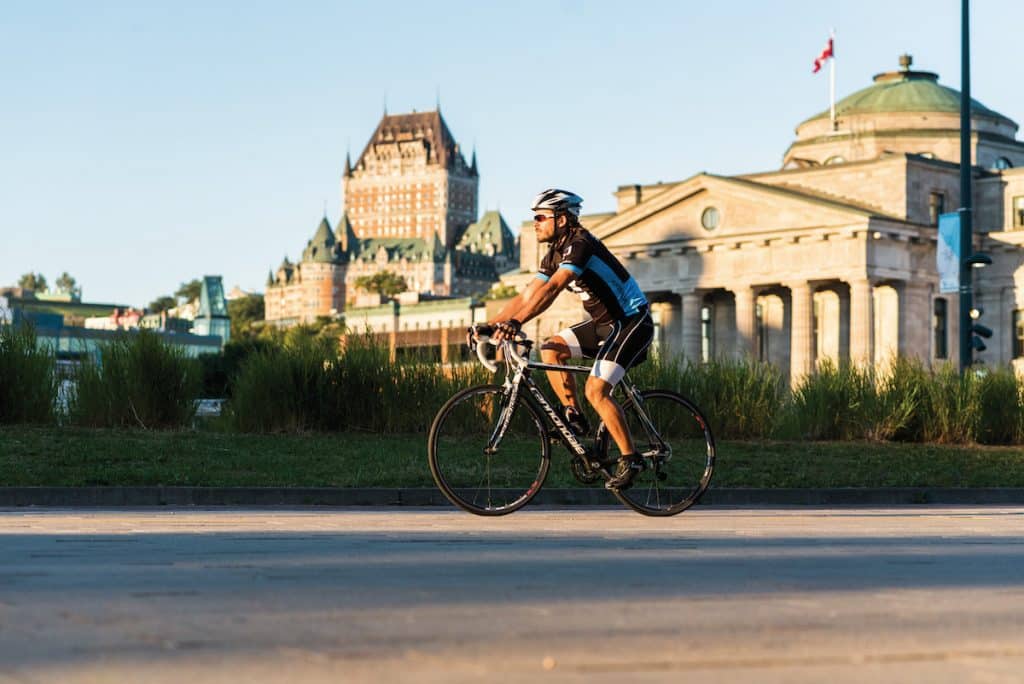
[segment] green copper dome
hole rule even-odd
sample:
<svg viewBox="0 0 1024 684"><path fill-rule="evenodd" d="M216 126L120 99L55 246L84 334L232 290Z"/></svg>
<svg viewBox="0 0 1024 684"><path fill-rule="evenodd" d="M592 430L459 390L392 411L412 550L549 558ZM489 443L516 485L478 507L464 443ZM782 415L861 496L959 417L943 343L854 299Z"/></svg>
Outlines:
<svg viewBox="0 0 1024 684"><path fill-rule="evenodd" d="M938 83L938 75L934 73L905 69L899 71L882 73L875 76L873 85L856 92L836 103L836 117L854 115L912 112L959 113L961 93ZM972 98L972 115L999 119L1013 123L1008 117L989 109ZM830 111L826 110L809 119L804 123L830 117Z"/></svg>

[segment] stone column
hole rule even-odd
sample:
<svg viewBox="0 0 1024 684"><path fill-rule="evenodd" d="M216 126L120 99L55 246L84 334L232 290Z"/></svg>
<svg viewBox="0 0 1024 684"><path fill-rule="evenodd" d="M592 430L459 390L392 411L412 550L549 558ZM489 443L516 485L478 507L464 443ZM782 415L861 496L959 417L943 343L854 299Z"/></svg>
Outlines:
<svg viewBox="0 0 1024 684"><path fill-rule="evenodd" d="M701 312L702 296L695 292L681 293L681 352L686 359L696 364L701 362Z"/></svg>
<svg viewBox="0 0 1024 684"><path fill-rule="evenodd" d="M826 289L814 294L813 299L817 314L817 322L818 334L815 342L817 351L816 360L830 359L833 363L838 363L841 357L840 348L840 300L838 295L834 290Z"/></svg>
<svg viewBox="0 0 1024 684"><path fill-rule="evenodd" d="M932 354L933 310L931 288L926 284L909 281L903 284L899 308L900 334L898 342L899 354L904 357L916 357L926 363L930 362Z"/></svg>
<svg viewBox="0 0 1024 684"><path fill-rule="evenodd" d="M790 377L791 383L794 387L803 376L811 372L814 359L813 308L813 290L806 281L788 284L791 294L791 323L790 346L791 352Z"/></svg>
<svg viewBox="0 0 1024 684"><path fill-rule="evenodd" d="M441 362L446 365L449 361L450 351L450 338L449 340L450 330L448 327L442 327L440 331L440 348Z"/></svg>
<svg viewBox="0 0 1024 684"><path fill-rule="evenodd" d="M868 278L850 280L850 359L853 363L860 364L874 363L874 342L873 327L874 323L873 290L873 284Z"/></svg>
<svg viewBox="0 0 1024 684"><path fill-rule="evenodd" d="M752 287L740 285L735 288L736 341L736 355L739 359L752 358L756 357L756 293Z"/></svg>
<svg viewBox="0 0 1024 684"><path fill-rule="evenodd" d="M683 320L682 304L679 298L674 298L670 301L656 303L652 305L653 310L658 312L661 332L661 354L667 359L683 354L682 334Z"/></svg>

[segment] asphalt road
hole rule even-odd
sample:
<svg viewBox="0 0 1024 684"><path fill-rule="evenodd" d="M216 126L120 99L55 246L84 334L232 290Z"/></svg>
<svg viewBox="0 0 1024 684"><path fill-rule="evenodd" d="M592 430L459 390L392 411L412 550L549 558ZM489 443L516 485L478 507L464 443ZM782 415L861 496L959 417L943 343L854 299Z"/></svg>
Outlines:
<svg viewBox="0 0 1024 684"><path fill-rule="evenodd" d="M449 509L298 510L0 510L0 682L246 682L660 681L737 682L1024 682L1024 508L919 507L879 509L698 509L671 519L649 519L624 510L527 510L502 519L482 519Z"/></svg>

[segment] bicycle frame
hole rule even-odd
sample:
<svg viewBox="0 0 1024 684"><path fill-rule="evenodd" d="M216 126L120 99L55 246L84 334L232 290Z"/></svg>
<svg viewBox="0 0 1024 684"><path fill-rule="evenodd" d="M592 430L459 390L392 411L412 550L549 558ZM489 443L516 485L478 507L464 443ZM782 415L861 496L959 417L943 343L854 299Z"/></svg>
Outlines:
<svg viewBox="0 0 1024 684"><path fill-rule="evenodd" d="M504 384L508 397L499 419L485 449L485 453L494 453L508 427L516 401L524 384L529 392L522 397L547 417L560 439L570 452L582 458L587 457L587 450L563 421L554 407L530 376L532 370L580 373L591 373L591 366L549 364L531 361L517 352L514 341L505 340L500 343L507 371ZM625 375L619 383L627 401L633 405L649 436L657 439L663 451L670 452L643 408L643 399L640 391ZM495 344L487 337L480 337L477 348L477 355L481 362L493 372L497 372L497 364L485 358L483 351L483 343Z"/></svg>

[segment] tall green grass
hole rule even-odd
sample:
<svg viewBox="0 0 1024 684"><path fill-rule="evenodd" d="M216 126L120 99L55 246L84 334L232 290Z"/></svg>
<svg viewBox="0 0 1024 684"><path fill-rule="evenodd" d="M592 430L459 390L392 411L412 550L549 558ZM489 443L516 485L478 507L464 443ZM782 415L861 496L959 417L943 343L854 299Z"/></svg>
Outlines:
<svg viewBox="0 0 1024 684"><path fill-rule="evenodd" d="M96 427L131 427L147 429L172 429L188 426L193 418L202 385L202 373L198 362L186 356L184 348L166 343L156 334L146 329L101 346L98 363L91 359L85 360L78 370L75 393L70 406L71 420L77 424Z"/></svg>
<svg viewBox="0 0 1024 684"><path fill-rule="evenodd" d="M955 444L1008 444L1024 442L1024 384L1011 368L980 369L962 374L950 363L930 370L919 360L898 358L879 371L868 367L823 363L796 388L779 421L779 436L790 439L839 440L861 439L909 441Z"/></svg>
<svg viewBox="0 0 1024 684"><path fill-rule="evenodd" d="M387 347L378 344L371 335L349 335L344 346L329 338L293 337L280 346L255 352L243 361L233 383L233 395L228 406L228 422L235 430L251 432L354 431L379 433L426 432L437 411L450 395L466 386L491 381L491 375L478 365L448 366L413 357L392 363Z"/></svg>
<svg viewBox="0 0 1024 684"><path fill-rule="evenodd" d="M933 372L925 386L925 391L922 404L922 440L927 442L948 443L969 443L976 440L980 408L977 374L970 372L961 374L952 364L946 364Z"/></svg>
<svg viewBox="0 0 1024 684"><path fill-rule="evenodd" d="M824 440L863 439L867 431L870 413L875 406L875 379L872 371L849 364L835 364L825 360L813 373L805 376L794 390L786 407L786 414L779 419L779 435L793 439Z"/></svg>
<svg viewBox="0 0 1024 684"><path fill-rule="evenodd" d="M1024 442L1024 390L1024 386L1012 369L1002 367L985 374L978 379L977 390L978 417L976 439L979 443L990 444L1008 444Z"/></svg>
<svg viewBox="0 0 1024 684"><path fill-rule="evenodd" d="M629 377L642 388L669 389L680 393L694 401L700 408L709 422L714 433L734 439L766 438L772 434L775 420L785 397L785 383L778 368L770 364L750 360L732 361L713 361L703 364L684 363L678 358L655 357L630 370Z"/></svg>
<svg viewBox="0 0 1024 684"><path fill-rule="evenodd" d="M1024 440L1024 386L1011 369L1003 368L983 374L960 374L950 365L931 370L917 360L895 359L882 369L824 362L792 390L776 366L748 360L694 364L671 358L654 357L630 371L630 377L643 388L669 388L690 397L701 407L719 439L884 440L954 443L1018 443ZM386 348L369 335L350 335L342 347L331 337L289 336L281 344L255 350L243 359L231 381L232 395L226 416L229 428L247 432L351 431L381 433L425 433L438 409L454 392L474 384L501 381L475 363L445 366L428 357L404 356L392 363ZM533 378L553 400L545 373L535 372ZM580 396L586 376L577 376ZM591 423L599 419L588 409Z"/></svg>
<svg viewBox="0 0 1024 684"><path fill-rule="evenodd" d="M59 382L55 370L55 357L49 348L38 348L36 335L31 326L0 325L0 423L48 423L54 421L57 392Z"/></svg>
<svg viewBox="0 0 1024 684"><path fill-rule="evenodd" d="M916 362L899 359L881 371L868 367L845 363L837 364L829 360L822 361L814 372L804 377L794 390L777 423L777 436L790 439L831 440L887 440L914 435L921 420L922 381L926 381L923 366Z"/></svg>

